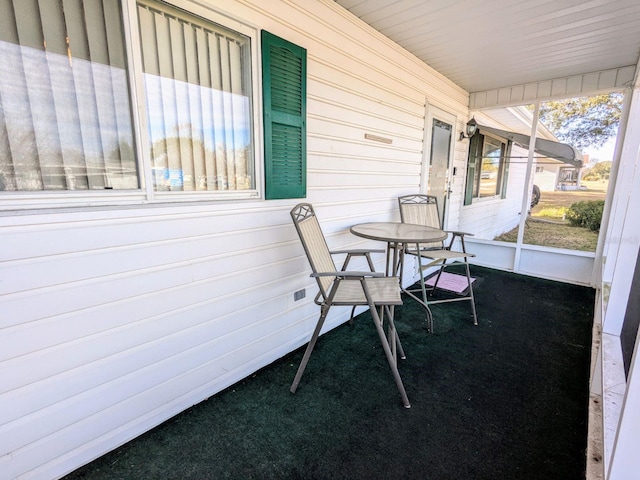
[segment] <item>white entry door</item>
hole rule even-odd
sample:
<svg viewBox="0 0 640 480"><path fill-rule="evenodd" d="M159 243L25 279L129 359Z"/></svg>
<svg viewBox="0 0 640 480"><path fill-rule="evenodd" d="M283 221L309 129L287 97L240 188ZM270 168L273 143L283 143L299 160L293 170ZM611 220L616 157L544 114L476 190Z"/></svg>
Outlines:
<svg viewBox="0 0 640 480"><path fill-rule="evenodd" d="M426 181L426 189L423 183L423 191L430 195L437 197L441 225L446 226L445 222L450 192L451 174L450 170L453 147L454 148L455 116L435 107L427 105L425 128L425 153L423 157L423 177Z"/></svg>

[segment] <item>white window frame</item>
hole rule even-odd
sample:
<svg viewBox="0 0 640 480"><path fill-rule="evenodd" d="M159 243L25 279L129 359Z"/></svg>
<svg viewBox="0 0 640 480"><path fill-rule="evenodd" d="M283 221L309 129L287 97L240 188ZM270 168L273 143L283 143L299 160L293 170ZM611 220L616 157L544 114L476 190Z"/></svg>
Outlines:
<svg viewBox="0 0 640 480"><path fill-rule="evenodd" d="M149 140L147 126L140 39L136 0L124 0L122 3L123 27L128 69L134 138L140 187L134 190L113 190L99 191L91 190L59 191L0 192L0 211L8 211L79 207L110 206L195 202L208 202L217 203L227 200L254 200L263 198L263 155L263 127L260 40L260 29L189 0L160 0L167 4L247 36L250 40L252 101L253 156L254 188L249 190L221 191L198 191L160 192L154 190L151 174L151 160L147 146Z"/></svg>
<svg viewBox="0 0 640 480"><path fill-rule="evenodd" d="M503 144L504 146L504 158L500 159L499 168L498 180L501 182L496 186L496 190L500 190L502 192L505 187L504 183L508 181L508 178L505 178L505 171L509 157L509 153L510 149L509 140L487 132L482 132L483 138L491 138ZM478 195L476 196L472 194L471 202L468 206L472 204L504 199L501 193L497 193L492 195L480 196L480 189L478 186ZM481 173L482 160L476 168L480 167L478 170L478 175L481 176L482 172ZM472 190L476 186L471 186ZM481 178L478 179L481 183ZM466 185L465 189L469 187Z"/></svg>

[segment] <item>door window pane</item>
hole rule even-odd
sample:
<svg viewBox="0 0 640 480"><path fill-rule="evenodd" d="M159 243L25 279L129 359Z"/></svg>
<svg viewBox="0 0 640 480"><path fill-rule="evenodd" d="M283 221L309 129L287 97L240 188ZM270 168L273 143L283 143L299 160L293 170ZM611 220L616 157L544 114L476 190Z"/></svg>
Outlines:
<svg viewBox="0 0 640 480"><path fill-rule="evenodd" d="M218 25L158 2L138 2L138 10L142 51L150 156L152 164L155 191L227 191L255 189L254 160L252 133L252 99L249 38Z"/></svg>
<svg viewBox="0 0 640 480"><path fill-rule="evenodd" d="M134 146L126 57L119 0L66 0L54 1L22 0L0 0L0 133L0 191L135 189L139 187Z"/></svg>
<svg viewBox="0 0 640 480"><path fill-rule="evenodd" d="M429 179L428 181L429 193L437 198L440 218L440 225L444 225L444 217L449 185L448 171L450 159L450 151L453 126L444 122L434 118L432 126L432 130L431 151L429 169Z"/></svg>

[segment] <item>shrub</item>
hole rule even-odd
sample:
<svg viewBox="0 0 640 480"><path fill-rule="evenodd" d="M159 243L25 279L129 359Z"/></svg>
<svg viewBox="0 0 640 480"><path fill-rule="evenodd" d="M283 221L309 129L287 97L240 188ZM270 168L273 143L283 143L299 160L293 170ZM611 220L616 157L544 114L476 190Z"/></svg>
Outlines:
<svg viewBox="0 0 640 480"><path fill-rule="evenodd" d="M604 205L604 200L594 200L590 201L580 201L571 205L567 213L566 217L572 225L587 228L592 231L599 231L603 213Z"/></svg>

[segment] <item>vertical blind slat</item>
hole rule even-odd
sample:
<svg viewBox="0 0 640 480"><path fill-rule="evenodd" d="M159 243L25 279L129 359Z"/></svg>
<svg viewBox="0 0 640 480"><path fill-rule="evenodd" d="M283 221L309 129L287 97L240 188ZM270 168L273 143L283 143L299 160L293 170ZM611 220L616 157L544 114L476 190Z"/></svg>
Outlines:
<svg viewBox="0 0 640 480"><path fill-rule="evenodd" d="M92 175L92 165L96 165L96 158L102 158L102 140L97 102L96 101L96 88L94 84L88 38L85 25L82 0L64 0L63 5L70 52L73 64L72 71L74 88L72 93L76 98L76 104L78 109L79 129L83 147L82 154L88 188L100 188L104 183L96 185Z"/></svg>
<svg viewBox="0 0 640 480"><path fill-rule="evenodd" d="M61 4L40 0L40 14L47 20L42 23L44 40L46 45L46 55L56 116L57 136L60 141L60 159L62 163L62 179L66 180L66 190L87 189L88 185L85 169L82 138L80 132L80 123L76 98L74 93L75 89L69 88L74 82L71 62L67 54L67 35L63 10Z"/></svg>
<svg viewBox="0 0 640 480"><path fill-rule="evenodd" d="M193 189L198 190L206 190L206 171L204 155L204 131L202 114L203 102L203 97L202 93L204 88L200 86L200 81L197 60L198 62L198 55L197 32L202 29L184 24L184 34L186 73L187 83L189 90L189 104L191 124L192 152L193 160L192 164L193 180Z"/></svg>
<svg viewBox="0 0 640 480"><path fill-rule="evenodd" d="M2 115L0 119L3 123L2 131L6 132L6 138L0 150L0 189L11 191L19 189L25 178L30 172L24 164L35 156L35 139L33 135L31 112L23 106L28 105L21 52L15 20L14 8L10 0L2 0L0 4L0 54L3 60L2 66L11 65L13 75L6 74L3 70L0 75L0 105L2 105ZM38 173L37 178L33 180L37 188L42 188ZM22 110L24 115L16 115L14 113Z"/></svg>
<svg viewBox="0 0 640 480"><path fill-rule="evenodd" d="M213 99L211 87L211 70L209 66L209 51L208 34L202 29L196 29L198 57L197 65L199 70L199 77L201 88L201 101L203 129L202 135L203 140L206 190L217 190L217 185L215 155L215 141L213 107ZM208 132L206 136L204 132Z"/></svg>
<svg viewBox="0 0 640 480"><path fill-rule="evenodd" d="M92 188L111 186L102 172L110 173L107 160L110 149L118 147L113 143L116 116L112 98L113 90L109 68L109 55L107 45L107 35L104 22L104 12L102 2L94 0L84 0L83 4L85 16L84 21L86 27L91 65L92 78L94 85L99 127L101 142L100 147L92 161L88 162L89 174L89 180Z"/></svg>
<svg viewBox="0 0 640 480"><path fill-rule="evenodd" d="M57 133L56 115L50 78L46 62L42 30L41 19L37 0L25 0L18 2L14 2L18 35L20 41L23 61L25 84L28 100L26 106L34 113L32 125L37 154L24 165L29 169L39 173L43 188L49 190L60 190L65 188L65 181L60 152L60 140Z"/></svg>
<svg viewBox="0 0 640 480"><path fill-rule="evenodd" d="M231 78L230 80L232 97L232 117L235 124L244 124L249 121L246 110L246 98L243 94L243 73L241 57L241 47L234 40L229 40L230 54L230 66L229 70ZM234 173L235 185L239 188L246 184L248 174L247 169L247 162L245 145L249 145L249 139L245 137L249 131L232 128L235 159L234 166L235 168Z"/></svg>
<svg viewBox="0 0 640 480"><path fill-rule="evenodd" d="M223 37L219 37L220 55L220 68L222 88L224 95L222 96L223 102L223 124L233 126L233 121L231 97L228 93L231 89L230 74L229 45L227 39ZM235 161L233 137L233 128L224 128L224 145L226 164L226 177L228 189L233 190L235 189L234 165Z"/></svg>
<svg viewBox="0 0 640 480"><path fill-rule="evenodd" d="M175 104L177 121L174 134L178 144L179 158L179 168L181 180L177 188L183 190L193 190L193 179L191 136L191 122L189 108L189 94L186 71L185 47L183 29L183 23L174 18L169 18L169 26L171 49L171 59L173 74L173 84L175 91Z"/></svg>
<svg viewBox="0 0 640 480"><path fill-rule="evenodd" d="M109 149L109 161L112 166L110 175L112 187L122 189L132 189L137 187L137 178L134 151L133 126L129 104L124 37L119 7L117 1L111 0L103 0L104 20L109 59L112 90L112 101L114 109L114 115L115 131L112 139L113 147Z"/></svg>
<svg viewBox="0 0 640 480"><path fill-rule="evenodd" d="M174 82L170 80L173 76L173 71L171 57L172 53L171 49L169 19L157 14L155 18L156 37L161 80L161 91L162 119L164 123L164 130L168 168L165 172L165 188L169 190L181 190L181 174L180 149L175 135L178 127L176 100L177 94Z"/></svg>
<svg viewBox="0 0 640 480"><path fill-rule="evenodd" d="M220 191L228 189L226 161L226 156L224 130L220 127L224 122L223 93L221 63L220 43L218 35L211 33L209 36L209 47L210 57L209 66L211 70L213 97L214 136L213 140L214 144L216 162L217 182L217 187Z"/></svg>
<svg viewBox="0 0 640 480"><path fill-rule="evenodd" d="M154 183L159 190L162 183L162 172L168 170L168 164L166 152L166 145L162 105L160 67L160 59L157 51L155 21L153 13L143 6L138 6L138 13L142 50L143 69L146 73L145 78L145 90L147 110L147 118Z"/></svg>

